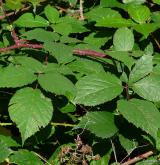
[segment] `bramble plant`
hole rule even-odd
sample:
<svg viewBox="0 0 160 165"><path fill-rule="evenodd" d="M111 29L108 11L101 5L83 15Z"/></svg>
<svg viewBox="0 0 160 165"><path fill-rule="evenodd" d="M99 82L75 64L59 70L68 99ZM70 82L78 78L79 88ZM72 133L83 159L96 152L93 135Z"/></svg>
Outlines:
<svg viewBox="0 0 160 165"><path fill-rule="evenodd" d="M160 143L160 53L160 12L159 10L160 0L154 0L150 1L144 0L72 0L0 0L0 54L0 163L8 165L10 164L23 165L88 165L101 165L114 164L127 165L132 164L141 165L149 163L154 165L159 163Z"/></svg>

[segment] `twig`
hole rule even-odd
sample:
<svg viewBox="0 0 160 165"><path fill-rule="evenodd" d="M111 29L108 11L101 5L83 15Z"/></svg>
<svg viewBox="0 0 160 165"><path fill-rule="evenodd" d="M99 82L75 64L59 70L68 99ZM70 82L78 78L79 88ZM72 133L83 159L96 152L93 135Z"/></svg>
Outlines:
<svg viewBox="0 0 160 165"><path fill-rule="evenodd" d="M96 57L101 57L105 58L103 57L111 58L109 56L103 53L101 53L91 50L84 50L77 49L73 50L73 53L76 54L84 56L82 55L88 55Z"/></svg>
<svg viewBox="0 0 160 165"><path fill-rule="evenodd" d="M152 35L154 34L151 35L158 47L160 50L160 44L157 39Z"/></svg>
<svg viewBox="0 0 160 165"><path fill-rule="evenodd" d="M0 20L2 20L7 17L17 14L19 12L25 11L29 9L31 6L26 6L28 7L25 7L21 9L20 10L15 12L16 11L8 13L3 13L5 14L0 16ZM1 5L1 0L0 2L0 7ZM1 8L2 10L2 7Z"/></svg>
<svg viewBox="0 0 160 165"><path fill-rule="evenodd" d="M13 123L0 123L0 126L8 126L13 125Z"/></svg>
<svg viewBox="0 0 160 165"><path fill-rule="evenodd" d="M42 156L35 152L33 153L37 156L47 164L49 165L53 165L49 163L46 159L47 158L42 157Z"/></svg>
<svg viewBox="0 0 160 165"><path fill-rule="evenodd" d="M28 48L39 49L43 48L43 46L38 44L15 44L13 45L8 47L2 48L0 48L0 52L5 52L16 49L21 48Z"/></svg>
<svg viewBox="0 0 160 165"><path fill-rule="evenodd" d="M111 142L112 148L114 155L115 160L118 165L118 163L116 154L115 147L114 142L113 144L112 140L110 140Z"/></svg>
<svg viewBox="0 0 160 165"><path fill-rule="evenodd" d="M80 0L80 5L79 9L80 15L80 20L84 20L83 10L83 6L84 0Z"/></svg>
<svg viewBox="0 0 160 165"><path fill-rule="evenodd" d="M133 151L139 148L145 147L149 145L150 144L146 144L146 145L137 146L136 148L136 146L126 155L128 156L126 156L122 159L120 163L123 163L125 159L129 157Z"/></svg>
<svg viewBox="0 0 160 165"><path fill-rule="evenodd" d="M149 151L141 155L135 157L121 164L122 165L128 165L133 164L139 161L147 158L152 155L153 155L153 151Z"/></svg>
<svg viewBox="0 0 160 165"><path fill-rule="evenodd" d="M50 124L53 126L60 126L69 127L73 127L78 126L74 124L62 123L57 123L51 122Z"/></svg>

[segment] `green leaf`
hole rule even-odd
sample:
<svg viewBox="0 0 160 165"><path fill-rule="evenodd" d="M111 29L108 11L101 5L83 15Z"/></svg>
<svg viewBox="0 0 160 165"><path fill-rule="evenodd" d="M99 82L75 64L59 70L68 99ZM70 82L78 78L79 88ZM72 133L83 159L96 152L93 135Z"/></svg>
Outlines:
<svg viewBox="0 0 160 165"><path fill-rule="evenodd" d="M113 58L119 61L124 63L130 70L131 68L135 62L135 60L131 57L129 53L125 51L106 51L104 52Z"/></svg>
<svg viewBox="0 0 160 165"><path fill-rule="evenodd" d="M153 0L153 2L159 5L160 5L160 0Z"/></svg>
<svg viewBox="0 0 160 165"><path fill-rule="evenodd" d="M83 117L82 118L78 125L74 128L80 128L89 130L90 132L95 134L97 136L103 138L109 138L113 136L118 130L114 122L114 115L112 113L106 112L87 112L87 114Z"/></svg>
<svg viewBox="0 0 160 165"><path fill-rule="evenodd" d="M115 33L113 37L113 44L116 51L131 51L133 49L134 43L134 37L133 32L129 29L125 27L123 28L119 28Z"/></svg>
<svg viewBox="0 0 160 165"><path fill-rule="evenodd" d="M133 140L127 138L120 134L119 136L119 140L124 149L126 150L129 155L134 149L138 147L138 143L135 142L133 138Z"/></svg>
<svg viewBox="0 0 160 165"><path fill-rule="evenodd" d="M159 28L157 23L144 23L146 24L141 24L135 25L133 26L134 30L135 30L143 35L144 35L145 38L149 37L147 36L149 35L153 32L157 30Z"/></svg>
<svg viewBox="0 0 160 165"><path fill-rule="evenodd" d="M4 1L7 2L5 4L7 8L11 9L12 10L18 10L22 8L23 7L22 2L24 0L15 0L17 1L13 0L8 0Z"/></svg>
<svg viewBox="0 0 160 165"><path fill-rule="evenodd" d="M153 56L148 55L144 55L138 60L137 61L134 67L130 73L129 78L129 82L132 83L137 81L146 76L150 73L151 73L153 68L153 64L152 59L153 61Z"/></svg>
<svg viewBox="0 0 160 165"><path fill-rule="evenodd" d="M92 33L88 36L84 38L84 42L89 44L92 45L93 45L98 48L102 48L100 47L102 46L110 39L112 38L110 37L108 37L106 33L105 35L104 31L102 34L94 33Z"/></svg>
<svg viewBox="0 0 160 165"><path fill-rule="evenodd" d="M70 103L68 103L68 104L61 108L60 111L63 113L67 113L65 114L69 113L77 111L76 110L76 106Z"/></svg>
<svg viewBox="0 0 160 165"><path fill-rule="evenodd" d="M74 102L78 104L83 104L89 106L94 106L111 100L119 95L122 91L123 90L121 82L118 78L113 75L109 73L102 74L98 73L100 74L94 74L86 76L80 79L76 84L77 90L77 94L75 99Z"/></svg>
<svg viewBox="0 0 160 165"><path fill-rule="evenodd" d="M14 139L14 137L8 136L0 135L0 141L4 143L9 147L18 147L21 145L17 143Z"/></svg>
<svg viewBox="0 0 160 165"><path fill-rule="evenodd" d="M58 24L53 24L52 26L54 30L55 31L61 34L68 35L70 33L81 33L89 31L84 25L85 25L84 23L86 22L82 21L81 21L69 16L64 16L66 17L61 17L57 23Z"/></svg>
<svg viewBox="0 0 160 165"><path fill-rule="evenodd" d="M44 49L47 51L51 52L51 56L52 55L56 58L59 63L66 63L70 62L75 59L75 56L74 58L72 54L73 52L73 48L67 45L60 43L49 42L45 42L44 45Z"/></svg>
<svg viewBox="0 0 160 165"><path fill-rule="evenodd" d="M36 153L28 151L29 150L18 150L20 151L16 151L13 153L14 154L10 156L10 162L11 162L18 165L43 165L43 164L42 162L36 154Z"/></svg>
<svg viewBox="0 0 160 165"><path fill-rule="evenodd" d="M160 127L160 123L159 121L160 117L160 113L159 111L154 104L148 101L136 99L132 99L128 101L122 100L118 101L118 109L120 112L124 117L126 119L131 123L135 125L136 127L140 128L144 131L148 133L152 136L155 137L157 136L157 132Z"/></svg>
<svg viewBox="0 0 160 165"><path fill-rule="evenodd" d="M105 72L103 66L99 63L95 61L82 58L77 58L76 60L72 62L67 65L73 72L78 72L83 74L86 75L94 74L99 73Z"/></svg>
<svg viewBox="0 0 160 165"><path fill-rule="evenodd" d="M46 65L44 65L39 61L31 57L21 56L17 56L19 57L15 57L14 61L16 65L20 65L20 66L25 68L28 69L29 72L33 74L38 73L43 73L44 67Z"/></svg>
<svg viewBox="0 0 160 165"><path fill-rule="evenodd" d="M21 133L22 138L22 142L24 145L24 141L29 137L36 133L41 127L45 127L50 121L52 117L53 109L53 107L50 99L44 97L40 90L36 89L32 89L32 88L27 87L17 91L13 97L11 99L9 105L9 114L12 121L16 123Z"/></svg>
<svg viewBox="0 0 160 165"><path fill-rule="evenodd" d="M35 81L37 77L33 73L29 68L26 68L20 65L14 65L10 64L9 66L2 68L0 68L0 86L1 88L8 87L6 88L10 87L14 88L16 87L20 87L25 85L30 84Z"/></svg>
<svg viewBox="0 0 160 165"><path fill-rule="evenodd" d="M36 29L28 31L22 34L24 35L21 36L26 36L24 37L28 40L34 40L34 39L41 42L49 42L58 41L60 37L59 36L57 33L44 30L45 29L36 28Z"/></svg>
<svg viewBox="0 0 160 165"><path fill-rule="evenodd" d="M88 12L86 14L87 18L93 21L98 21L102 20L101 21L106 18L122 18L122 17L118 11L112 10L111 8L107 8L98 7L94 8Z"/></svg>
<svg viewBox="0 0 160 165"><path fill-rule="evenodd" d="M11 153L12 153L11 149L8 148L7 144L6 144L2 141L0 139L0 163L4 162L5 160L5 158L6 160Z"/></svg>
<svg viewBox="0 0 160 165"><path fill-rule="evenodd" d="M146 77L139 81L135 83L134 83L132 87L135 93L137 93L137 94L145 99L155 102L156 102L160 101L160 76L158 75L150 75Z"/></svg>
<svg viewBox="0 0 160 165"><path fill-rule="evenodd" d="M153 55L154 51L154 48L152 42L151 42L145 47L144 52L146 55Z"/></svg>
<svg viewBox="0 0 160 165"><path fill-rule="evenodd" d="M128 12L130 16L131 16L134 21L136 21L136 22L141 24L146 22L150 17L151 14L149 8L146 6L141 5L137 5L133 4L134 5L129 5L128 8Z"/></svg>
<svg viewBox="0 0 160 165"><path fill-rule="evenodd" d="M66 35L66 36L70 34L72 31L72 27L69 23L63 22L64 23L60 23L53 25L53 27L54 31L62 35Z"/></svg>
<svg viewBox="0 0 160 165"><path fill-rule="evenodd" d="M57 10L53 7L49 5L47 5L44 10L45 15L51 24L52 23L56 23L59 19L59 14L58 10Z"/></svg>
<svg viewBox="0 0 160 165"><path fill-rule="evenodd" d="M156 12L152 12L151 19L154 21L152 22L159 23L160 21L160 11L154 11Z"/></svg>
<svg viewBox="0 0 160 165"><path fill-rule="evenodd" d="M109 18L105 17L107 18L101 19L98 21L97 20L96 26L101 27L101 26L104 27L108 27L112 28L113 26L113 28L128 27L135 25L134 21L133 23L132 20L128 19L120 18L115 18L113 17Z"/></svg>
<svg viewBox="0 0 160 165"><path fill-rule="evenodd" d="M13 23L17 26L22 27L26 27L30 28L35 27L45 27L49 26L49 22L45 19L42 17L37 15L34 17L32 13L26 13L22 15Z"/></svg>
<svg viewBox="0 0 160 165"><path fill-rule="evenodd" d="M73 43L71 44L75 43L73 44L77 43L81 43L82 41L76 38L74 38L63 35L62 37L61 35L60 42L63 43Z"/></svg>
<svg viewBox="0 0 160 165"><path fill-rule="evenodd" d="M69 98L70 99L74 98L76 94L76 90L74 85L73 84L69 79L62 75L58 73L56 73L52 72L54 73L49 73L43 74L38 77L38 82L40 83L41 87L47 91L54 93L57 95L63 95Z"/></svg>
<svg viewBox="0 0 160 165"><path fill-rule="evenodd" d="M70 68L68 66L64 65L59 65L55 63L48 63L47 65L43 65L43 72L46 73L54 72L55 73L60 73L64 75L74 75L74 74Z"/></svg>
<svg viewBox="0 0 160 165"><path fill-rule="evenodd" d="M115 7L122 8L125 6L117 0L106 0L108 1L104 0L101 0L100 2L100 6L105 7L112 7L110 8Z"/></svg>

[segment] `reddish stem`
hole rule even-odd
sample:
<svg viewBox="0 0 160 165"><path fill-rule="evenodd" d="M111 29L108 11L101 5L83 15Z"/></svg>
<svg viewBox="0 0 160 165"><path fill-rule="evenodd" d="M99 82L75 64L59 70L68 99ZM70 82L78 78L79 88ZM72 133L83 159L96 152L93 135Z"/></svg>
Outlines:
<svg viewBox="0 0 160 165"><path fill-rule="evenodd" d="M124 88L125 88L126 96L128 101L130 99L129 90L128 84L126 84Z"/></svg>
<svg viewBox="0 0 160 165"><path fill-rule="evenodd" d="M23 40L19 39L19 38L16 33L14 29L11 32L12 37L15 43L16 44L7 47L1 48L0 47L0 52L5 52L16 49L22 48L26 48L41 49L43 48L43 45L39 44L31 44L27 43L28 41ZM73 50L74 55L75 54L82 55L82 56L87 55L95 57L99 57L106 58L104 57L111 58L109 56L103 53L98 52L91 50L84 50L77 49Z"/></svg>
<svg viewBox="0 0 160 165"><path fill-rule="evenodd" d="M122 165L128 165L133 164L143 159L145 159L152 155L153 155L153 151L149 151L141 155L139 155L121 164Z"/></svg>

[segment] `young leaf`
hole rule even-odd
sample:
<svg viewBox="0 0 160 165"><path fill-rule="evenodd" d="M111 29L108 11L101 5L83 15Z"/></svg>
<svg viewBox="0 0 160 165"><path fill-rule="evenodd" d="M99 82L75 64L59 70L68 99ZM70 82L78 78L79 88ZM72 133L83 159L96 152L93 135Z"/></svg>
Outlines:
<svg viewBox="0 0 160 165"><path fill-rule="evenodd" d="M59 19L59 12L53 7L49 5L45 7L44 11L45 15L49 21L49 22L54 23L56 23Z"/></svg>
<svg viewBox="0 0 160 165"><path fill-rule="evenodd" d="M132 89L133 87L134 92L137 93L137 94L145 99L155 102L156 102L160 101L160 76L158 75L152 74L154 75L150 75L133 84Z"/></svg>
<svg viewBox="0 0 160 165"><path fill-rule="evenodd" d="M118 109L120 112L124 117L126 119L130 122L134 124L136 127L140 128L144 131L150 134L151 136L156 137L157 137L157 132L160 127L160 123L159 121L160 117L160 113L159 111L154 104L148 101L136 99L132 99L128 101L122 100L118 101Z"/></svg>
<svg viewBox="0 0 160 165"><path fill-rule="evenodd" d="M152 72L153 66L153 61L152 63L153 56L148 55L144 55L138 60L137 61L134 67L130 73L129 78L129 82L131 83L135 82L139 80L147 75Z"/></svg>
<svg viewBox="0 0 160 165"><path fill-rule="evenodd" d="M10 162L11 162L18 165L43 165L42 161L40 159L36 154L36 153L28 151L29 150L18 150L20 151L16 151L13 153L14 154L10 156Z"/></svg>
<svg viewBox="0 0 160 165"><path fill-rule="evenodd" d="M17 26L22 27L26 27L30 28L35 27L45 27L49 26L49 22L47 20L40 16L36 15L34 19L34 17L32 13L26 13L22 15L13 23Z"/></svg>
<svg viewBox="0 0 160 165"><path fill-rule="evenodd" d="M75 128L80 128L89 130L90 132L95 134L97 136L103 138L109 138L111 137L118 131L116 126L114 122L114 115L112 113L106 112L89 112L83 117L79 123Z"/></svg>
<svg viewBox="0 0 160 165"><path fill-rule="evenodd" d="M40 90L36 89L32 89L32 88L27 87L17 91L15 94L11 99L9 105L9 114L12 121L16 123L21 133L22 138L22 142L24 145L24 142L27 138L31 136L38 131L41 127L45 127L50 121L52 117L53 109L53 107L50 99L44 97Z"/></svg>
<svg viewBox="0 0 160 165"><path fill-rule="evenodd" d="M56 73L52 72L54 73L49 73L43 74L38 77L38 82L40 83L41 87L47 91L54 93L58 95L63 95L69 98L69 99L73 99L74 98L76 94L76 90L72 82L64 76L58 73Z"/></svg>
<svg viewBox="0 0 160 165"><path fill-rule="evenodd" d="M6 144L2 141L0 139L0 163L4 162L7 157L8 159L8 157L12 152L12 150L8 148L7 144Z"/></svg>
<svg viewBox="0 0 160 165"><path fill-rule="evenodd" d="M10 64L9 66L2 68L0 68L0 86L1 88L8 87L13 87L11 88L19 87L29 84L30 84L35 81L37 77L33 73L29 68L26 68L20 65L14 65Z"/></svg>
<svg viewBox="0 0 160 165"><path fill-rule="evenodd" d="M128 7L128 11L129 15L133 18L132 19L136 21L136 22L141 24L146 22L150 17L151 14L149 8L147 6L139 5L133 5L135 4L131 5Z"/></svg>
<svg viewBox="0 0 160 165"><path fill-rule="evenodd" d="M75 99L74 102L78 104L83 104L89 106L94 106L111 100L119 95L123 90L121 82L118 78L113 75L112 75L109 73L101 73L97 74L88 75L80 79L76 84L77 90L77 94Z"/></svg>
<svg viewBox="0 0 160 165"><path fill-rule="evenodd" d="M113 37L113 44L116 51L131 51L133 49L134 43L134 37L133 32L129 29L125 27L123 28L119 28L115 33Z"/></svg>

